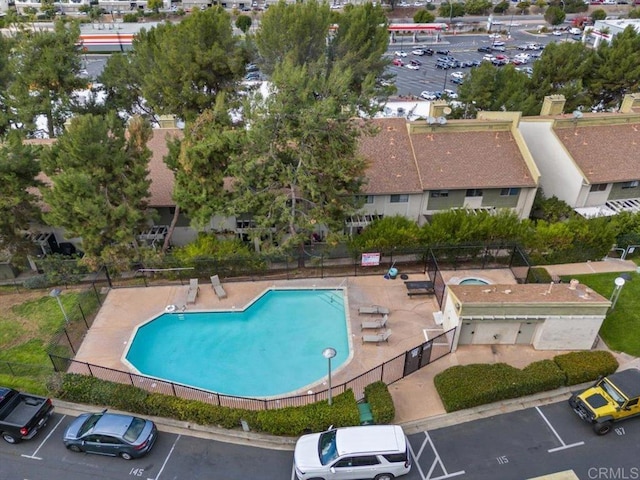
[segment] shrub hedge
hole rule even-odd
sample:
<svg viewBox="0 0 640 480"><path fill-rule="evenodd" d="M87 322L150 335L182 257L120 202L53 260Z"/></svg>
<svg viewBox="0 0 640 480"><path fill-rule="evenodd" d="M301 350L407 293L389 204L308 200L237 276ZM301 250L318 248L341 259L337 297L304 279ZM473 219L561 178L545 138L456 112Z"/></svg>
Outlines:
<svg viewBox="0 0 640 480"><path fill-rule="evenodd" d="M597 351L573 352L564 354L554 357L554 361L565 373L567 377L566 385L573 385L590 381L597 379L601 375L605 376L615 372L619 365L616 359L608 351Z"/></svg>
<svg viewBox="0 0 640 480"><path fill-rule="evenodd" d="M109 382L92 377L76 374L65 374L56 394L58 398L69 401L94 405L107 406L141 415L165 417L191 422L201 425L208 425L231 429L238 428L244 419L252 430L283 436L298 436L304 433L325 430L332 425L336 427L359 425L359 413L353 392L349 390L333 398L331 407L324 401L300 407L292 407L270 410L256 411L217 406L197 401L154 393L129 385ZM380 392L377 397L383 397Z"/></svg>
<svg viewBox="0 0 640 480"><path fill-rule="evenodd" d="M381 381L380 381L367 385L364 390L365 401L368 403L372 414L374 424L387 424L392 422L395 416L395 409L393 400L386 384Z"/></svg>
<svg viewBox="0 0 640 480"><path fill-rule="evenodd" d="M447 412L473 407L506 399L519 397L564 386L595 380L600 376L614 373L618 366L617 360L607 351L586 351L569 353L556 356L553 360L546 360L535 362L521 370L503 363L493 364L475 364L452 367L436 375L434 379L435 386Z"/></svg>

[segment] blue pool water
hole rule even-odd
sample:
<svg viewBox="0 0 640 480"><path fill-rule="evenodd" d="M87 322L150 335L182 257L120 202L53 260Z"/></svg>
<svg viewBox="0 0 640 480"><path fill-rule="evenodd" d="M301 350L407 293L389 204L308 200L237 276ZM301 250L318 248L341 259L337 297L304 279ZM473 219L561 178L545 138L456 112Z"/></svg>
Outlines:
<svg viewBox="0 0 640 480"><path fill-rule="evenodd" d="M165 313L139 328L126 355L126 359L142 374L225 394L250 397L262 397L286 394L317 381L327 375L327 361L321 354L326 347L336 348L337 355L332 361L332 370L343 364L349 357L349 346L343 292L334 290L272 290L265 293L243 312Z"/></svg>
<svg viewBox="0 0 640 480"><path fill-rule="evenodd" d="M459 282L459 285L487 285L490 284L486 281L480 279L474 278L468 278Z"/></svg>

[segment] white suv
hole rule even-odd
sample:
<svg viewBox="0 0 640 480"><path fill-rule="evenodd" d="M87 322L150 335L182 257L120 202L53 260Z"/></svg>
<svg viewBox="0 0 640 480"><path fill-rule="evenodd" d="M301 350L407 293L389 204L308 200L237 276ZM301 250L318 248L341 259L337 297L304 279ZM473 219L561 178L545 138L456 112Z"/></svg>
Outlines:
<svg viewBox="0 0 640 480"><path fill-rule="evenodd" d="M295 474L299 480L331 480L364 479L389 480L410 472L411 460L407 439L400 426L390 425L374 425L332 429L325 432L306 435L302 436L296 444L294 455Z"/></svg>

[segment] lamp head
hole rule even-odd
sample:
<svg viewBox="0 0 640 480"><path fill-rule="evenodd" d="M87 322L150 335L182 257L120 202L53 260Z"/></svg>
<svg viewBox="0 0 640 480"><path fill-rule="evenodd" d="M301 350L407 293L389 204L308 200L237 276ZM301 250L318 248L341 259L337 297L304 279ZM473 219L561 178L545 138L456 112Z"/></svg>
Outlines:
<svg viewBox="0 0 640 480"><path fill-rule="evenodd" d="M337 352L334 348L330 347L326 348L322 351L323 358L330 359L335 357L337 353Z"/></svg>

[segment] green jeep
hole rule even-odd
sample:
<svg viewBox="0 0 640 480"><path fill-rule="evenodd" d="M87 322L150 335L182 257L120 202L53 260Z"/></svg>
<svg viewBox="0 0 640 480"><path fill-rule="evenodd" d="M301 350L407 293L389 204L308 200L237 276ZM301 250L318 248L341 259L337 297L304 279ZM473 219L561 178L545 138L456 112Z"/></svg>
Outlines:
<svg viewBox="0 0 640 480"><path fill-rule="evenodd" d="M595 432L599 435L604 435L610 432L613 423L635 416L640 414L640 369L629 369L621 371L600 379L591 387L581 392L574 393L569 400L569 404L580 418L592 424Z"/></svg>

